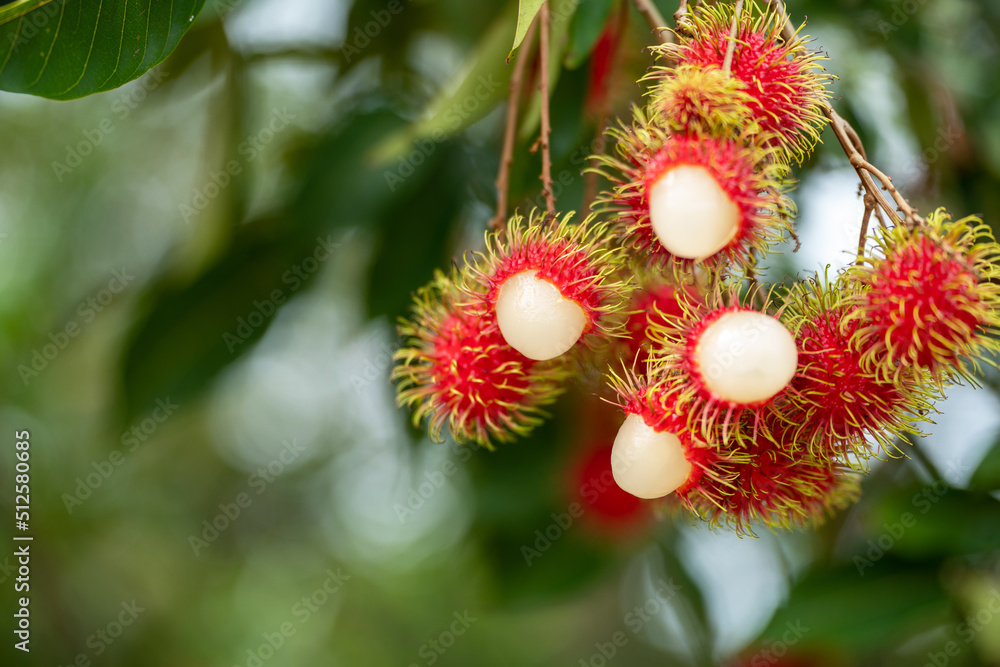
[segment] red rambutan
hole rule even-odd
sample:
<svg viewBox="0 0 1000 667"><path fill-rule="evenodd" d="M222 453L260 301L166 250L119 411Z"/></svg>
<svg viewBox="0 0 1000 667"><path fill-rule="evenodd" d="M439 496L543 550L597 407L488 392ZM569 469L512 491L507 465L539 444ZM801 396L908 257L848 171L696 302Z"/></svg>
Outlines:
<svg viewBox="0 0 1000 667"><path fill-rule="evenodd" d="M554 363L540 363L527 359L505 342L491 314L474 311L457 303L461 292L454 279L438 272L432 282L416 292L413 320L401 320L399 331L404 346L396 352L392 378L397 384L397 404L413 408L413 421L417 425L426 420L431 440L440 441L442 429L446 424L458 442L470 441L490 448L493 440L504 442L526 434L541 422L544 413L538 408L553 401L561 391L559 384L566 371Z"/></svg>
<svg viewBox="0 0 1000 667"><path fill-rule="evenodd" d="M939 384L964 378L971 382L981 360L995 365L1000 346L1000 288L996 282L1000 275L997 263L1000 249L988 227L974 216L954 221L942 208L926 218L926 224L909 229L902 226L877 230L878 256L866 259L866 265L854 267L848 276L863 286L850 303L855 309L852 315L860 322L858 334L867 340L865 361L875 366L884 377L896 377L914 367L927 370Z"/></svg>
<svg viewBox="0 0 1000 667"><path fill-rule="evenodd" d="M823 457L842 456L864 468L871 453L871 443L878 443L885 452L897 450L896 441L909 435L920 435L913 422L926 421L925 414L933 410L934 395L915 378L913 370L899 373L890 381L873 372L863 361L865 339L858 335L859 321L848 317L851 292L858 289L841 279L832 285L815 279L797 283L787 296L785 313L791 319L802 321L796 339L801 363L784 402L775 413L796 443L806 447L812 455Z"/></svg>
<svg viewBox="0 0 1000 667"><path fill-rule="evenodd" d="M747 0L740 15L731 65L731 76L742 83L741 90L750 98L747 102L751 117L767 136L764 140L769 144L780 147L782 159L800 163L816 143L826 120L822 110L829 95L826 85L831 79L819 63L822 56L805 48L809 38L796 36L789 43L780 39L786 16L771 9L762 9L752 0ZM708 69L722 69L730 42L730 29L735 9L731 2L702 6L687 15L682 29L677 32L677 43L653 47L680 65L693 65ZM660 72L666 78L670 72Z"/></svg>

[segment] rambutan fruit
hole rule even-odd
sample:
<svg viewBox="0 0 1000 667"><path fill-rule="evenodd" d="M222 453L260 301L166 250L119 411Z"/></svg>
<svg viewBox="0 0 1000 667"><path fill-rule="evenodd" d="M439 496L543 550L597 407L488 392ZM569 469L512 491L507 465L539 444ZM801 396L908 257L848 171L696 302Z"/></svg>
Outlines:
<svg viewBox="0 0 1000 667"><path fill-rule="evenodd" d="M669 283L653 283L645 287L636 289L628 309L630 313L626 325L628 335L625 340L626 348L626 361L633 362L640 367L644 367L651 344L646 331L651 322L655 322L662 327L669 326L669 321L681 317L684 311L678 299L698 300L696 289L690 286L681 286Z"/></svg>
<svg viewBox="0 0 1000 667"><path fill-rule="evenodd" d="M772 529L817 526L827 518L855 501L860 493L860 476L838 461L811 456L793 442L791 433L776 427L764 430L750 428L744 423L746 446L741 449L745 457L728 460L721 468L732 475L731 486L726 487L727 493L678 495L691 511L710 523L728 525L740 533L753 534L753 526L760 524Z"/></svg>
<svg viewBox="0 0 1000 667"><path fill-rule="evenodd" d="M899 372L891 380L877 374L863 362L867 338L857 335L861 324L857 318L848 318L852 293L858 293L858 286L842 279L832 283L817 278L796 283L786 296L784 313L788 319L801 322L796 339L800 362L798 370L784 401L774 413L796 444L805 447L811 455L822 457L839 457L865 470L875 442L889 454L898 449L896 441L910 435L922 435L915 427L915 422L926 421L925 415L933 410L933 401L938 397L915 376L923 372L917 369Z"/></svg>
<svg viewBox="0 0 1000 667"><path fill-rule="evenodd" d="M720 291L707 304L680 300L685 313L664 326L652 322L647 332L654 345L650 358L650 376L669 394L674 395L678 408L690 415L689 426L707 438L717 424L721 425L721 442L727 442L731 433L739 434L739 430L729 428L747 412L755 414L754 425L760 425L760 418L787 389L798 367L798 352L794 334L775 316L768 314L767 303L760 311L741 304L738 292L731 288L725 299Z"/></svg>
<svg viewBox="0 0 1000 667"><path fill-rule="evenodd" d="M544 414L540 407L555 401L565 372L557 363L539 363L526 358L506 343L491 313L477 312L460 304L461 289L454 276L449 277L438 271L432 282L415 293L412 319L400 321L399 333L403 340L402 347L395 353L392 380L397 383L397 404L412 408L414 425L426 421L431 440L440 441L442 428L447 425L457 442L472 442L492 448L492 441L506 442L526 434L541 422Z"/></svg>
<svg viewBox="0 0 1000 667"><path fill-rule="evenodd" d="M865 361L876 367L883 377L894 378L914 367L926 369L939 385L964 379L974 383L973 376L983 361L995 366L1000 346L1000 293L998 260L1000 249L989 228L973 215L954 222L942 208L927 217L926 224L909 229L902 226L876 231L877 246L874 257L866 258L865 265L853 267L848 276L863 286L850 303L855 308L851 316L859 321L858 335L868 340Z"/></svg>
<svg viewBox="0 0 1000 667"><path fill-rule="evenodd" d="M608 380L617 394L618 404L625 414L625 418L615 438L611 458L612 471L616 483L625 491L640 498L652 499L663 497L672 493L688 493L703 484L724 486L725 480L718 475L718 463L723 457L716 449L697 439L687 427L685 417L678 411L673 397L645 377L631 374L626 371L622 377L610 372Z"/></svg>
<svg viewBox="0 0 1000 667"><path fill-rule="evenodd" d="M719 68L708 68L691 64L685 64L674 67L655 66L639 82L653 81L646 93L649 98L648 113L674 133L689 134L697 132L719 137L741 134L743 130L755 123L751 107L752 99L743 89L746 84L741 80L728 75Z"/></svg>
<svg viewBox="0 0 1000 667"><path fill-rule="evenodd" d="M699 262L710 268L732 264L742 268L753 263L753 251L765 255L771 244L780 240L794 207L786 195L786 168L768 157L772 151L746 141L696 132L688 135L674 134L646 118L642 109L635 108L632 127L622 125L607 132L615 139L617 156L595 156L599 166L594 169L613 184L613 189L598 196L598 209L617 218L615 228L624 245L645 258L653 268L669 264L681 272L688 272Z"/></svg>
<svg viewBox="0 0 1000 667"><path fill-rule="evenodd" d="M830 94L826 86L832 79L819 64L823 56L805 48L810 38L797 35L789 42L782 41L781 34L786 17L773 9L762 9L752 0L744 3L740 14L731 65L731 76L742 83L741 89L750 99L746 102L752 118L766 136L763 141L780 148L779 157L785 161L801 163L817 142L826 120L823 109ZM732 3L719 3L711 5L701 5L687 16L682 30L678 30L676 43L653 47L679 66L690 65L710 69L722 69L730 42L730 29L735 9ZM661 71L663 78L669 78L669 72Z"/></svg>
<svg viewBox="0 0 1000 667"><path fill-rule="evenodd" d="M564 354L586 336L592 344L601 338L624 336L624 309L632 289L631 277L622 272L623 252L610 244L609 226L591 216L578 224L570 224L572 213L552 220L533 212L526 225L522 216L512 216L504 232L487 233L486 254L477 253L475 261L467 265L469 306L484 313L494 313L500 332L508 344L531 360L549 360Z"/></svg>

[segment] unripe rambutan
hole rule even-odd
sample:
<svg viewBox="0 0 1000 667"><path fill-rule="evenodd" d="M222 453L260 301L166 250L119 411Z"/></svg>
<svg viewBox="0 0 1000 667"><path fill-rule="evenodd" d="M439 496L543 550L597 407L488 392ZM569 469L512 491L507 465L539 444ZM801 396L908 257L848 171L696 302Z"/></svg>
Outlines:
<svg viewBox="0 0 1000 667"><path fill-rule="evenodd" d="M761 311L741 305L738 293L732 289L725 301L719 293L706 305L680 300L685 314L665 327L652 323L647 332L654 344L650 365L650 377L666 393L675 396L678 408L689 414L689 426L706 437L721 424L721 442L726 443L732 431L729 426L748 412L755 414L753 424L760 425L760 418L787 389L798 366L798 354L793 333L776 317L768 314L766 305Z"/></svg>
<svg viewBox="0 0 1000 667"><path fill-rule="evenodd" d="M578 224L570 224L572 213L555 220L533 212L526 226L522 217L516 215L510 219L505 232L487 234L487 251L467 266L468 281L467 302L470 307L484 313L495 313L499 328L505 340L514 348L530 359L545 360L561 356L589 333L591 343L603 337L624 335L622 311L631 293L631 279L621 271L624 256L621 250L609 244L608 224L596 222L593 215Z"/></svg>
<svg viewBox="0 0 1000 667"><path fill-rule="evenodd" d="M876 367L884 377L896 377L906 369L916 367L927 370L939 384L964 378L974 383L972 376L981 361L995 365L1000 346L997 337L1000 332L1000 287L995 283L1000 274L997 263L1000 249L988 227L973 215L954 222L942 208L927 217L926 225L919 225L910 230L902 226L876 232L878 256L866 259L866 266L855 266L848 275L863 286L851 303L860 326L857 334L869 340L865 361Z"/></svg>
<svg viewBox="0 0 1000 667"><path fill-rule="evenodd" d="M841 279L832 284L814 279L795 284L786 297L786 319L801 322L796 339L800 357L799 368L784 402L775 413L796 444L805 447L811 455L822 457L839 456L865 470L873 442L890 454L897 450L896 441L909 435L922 436L913 423L926 420L925 414L933 410L933 401L938 397L922 385L915 376L920 370L902 371L889 381L872 371L863 361L867 339L858 335L860 321L848 318L850 301L858 286Z"/></svg>
<svg viewBox="0 0 1000 667"><path fill-rule="evenodd" d="M743 90L747 84L717 68L706 68L698 65L684 64L673 67L656 66L639 82L651 80L654 84L646 91L649 98L648 113L673 132L682 134L703 133L718 137L737 135L755 123L751 106L752 98Z"/></svg>
<svg viewBox="0 0 1000 667"><path fill-rule="evenodd" d="M404 344L395 354L392 380L397 383L397 403L412 408L415 426L426 420L431 440L441 441L441 430L446 424L458 442L471 441L490 448L493 441L505 442L524 435L541 422L543 414L540 407L553 401L561 391L559 383L566 372L556 363L540 363L527 359L505 342L491 314L474 311L458 303L461 291L454 278L438 272L430 284L416 292L412 320L400 320L399 332Z"/></svg>
<svg viewBox="0 0 1000 667"><path fill-rule="evenodd" d="M770 9L763 10L752 0L748 0L739 18L730 74L744 85L740 89L750 97L748 104L752 117L767 136L765 141L780 148L781 159L801 163L815 144L826 121L822 110L830 93L825 86L832 80L819 63L822 57L806 48L808 39L797 36L788 44L780 39L786 16ZM678 30L676 43L653 47L680 66L689 65L722 70L730 40L730 29L735 9L731 2L702 6L687 15L683 30ZM660 74L665 78L671 75L663 70Z"/></svg>
<svg viewBox="0 0 1000 667"><path fill-rule="evenodd" d="M785 167L768 158L772 151L739 139L714 136L697 132L687 135L673 134L645 117L643 110L635 108L633 126L612 129L607 133L615 139L617 155L594 156L600 165L596 170L615 186L598 197L598 208L616 217L616 229L624 244L643 256L654 268L668 263L681 272L688 272L696 263L703 262L710 268L734 264L740 268L752 264L752 250L764 255L772 243L779 241L794 207L786 195Z"/></svg>

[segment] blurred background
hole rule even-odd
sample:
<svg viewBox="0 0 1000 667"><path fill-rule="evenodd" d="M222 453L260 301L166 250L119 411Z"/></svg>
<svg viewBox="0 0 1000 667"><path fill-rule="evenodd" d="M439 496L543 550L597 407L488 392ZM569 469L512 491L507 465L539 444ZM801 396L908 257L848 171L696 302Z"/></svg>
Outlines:
<svg viewBox="0 0 1000 667"><path fill-rule="evenodd" d="M411 292L463 251L478 248L493 211L516 2L444 0L222 0L207 3L174 55L142 78L116 90L66 103L0 92L0 234L1 480L14 479L13 432L29 429L32 455L32 650L29 657L12 648L12 616L0 652L2 664L195 666L646 665L708 666L1000 665L1000 380L990 373L981 388L955 387L916 446L919 457L880 462L865 481L861 502L819 530L741 537L686 522L618 492L609 479L607 456L619 417L594 398L593 377L575 383L536 435L490 452L430 443L395 405L388 375L398 317L406 314ZM978 213L995 228L1000 215L1000 5L992 0L791 0L788 9L829 57L837 109L858 128L871 157L925 213L943 204L957 217ZM624 0L553 0L553 170L560 209L580 209L590 182L579 173L600 143L598 128L642 98L637 80L649 66L650 29ZM773 280L845 265L855 247L862 210L855 176L830 131L798 176L800 251L767 258ZM541 202L533 144L538 128L537 92L522 106L510 202L522 212ZM13 546L0 552L3 609L13 609ZM0 485L5 518L14 510L13 482ZM3 520L0 533L9 545L12 521ZM669 18L676 6L656 2Z"/></svg>

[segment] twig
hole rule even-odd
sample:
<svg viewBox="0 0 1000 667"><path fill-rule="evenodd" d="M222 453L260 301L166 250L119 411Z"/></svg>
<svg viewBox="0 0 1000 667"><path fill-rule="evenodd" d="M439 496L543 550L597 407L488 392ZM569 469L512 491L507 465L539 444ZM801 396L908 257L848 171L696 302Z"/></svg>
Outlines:
<svg viewBox="0 0 1000 667"><path fill-rule="evenodd" d="M679 24L687 18L688 12L688 4L687 0L680 0L678 8L674 13L675 24Z"/></svg>
<svg viewBox="0 0 1000 667"><path fill-rule="evenodd" d="M665 20L663 16L650 0L633 0L635 7L645 19L661 44L672 43L672 37ZM686 8L686 1L683 3Z"/></svg>
<svg viewBox="0 0 1000 667"><path fill-rule="evenodd" d="M540 140L542 155L542 162L540 179L542 183L542 192L545 198L547 211L551 216L556 214L555 201L552 188L551 167L551 157L549 141L551 130L549 111L549 52L550 18L547 0L542 5L539 12L540 20L540 73L539 80L541 103L541 119Z"/></svg>
<svg viewBox="0 0 1000 667"><path fill-rule="evenodd" d="M501 229L507 218L507 211L509 191L509 174L511 165L513 161L513 150L515 142L519 100L520 100L525 70L530 57L531 46L536 28L537 22L532 21L522 42L520 53L509 83L509 98L504 138L500 163L496 184L498 194L496 214L490 225L493 230Z"/></svg>
<svg viewBox="0 0 1000 667"><path fill-rule="evenodd" d="M735 7L731 24L729 38L723 64L723 70L727 76L730 74L735 49L739 19L742 13L743 5L743 0L738 0Z"/></svg>
<svg viewBox="0 0 1000 667"><path fill-rule="evenodd" d="M868 231L871 215L876 208L876 204L874 200L871 196L866 194L864 197L864 214L859 235L857 255L855 264L860 265L863 263L865 246L867 241Z"/></svg>

